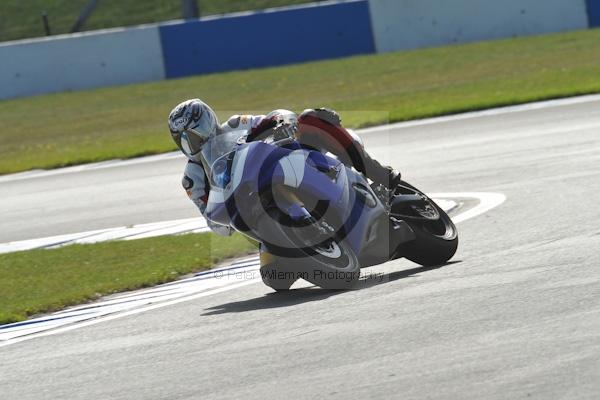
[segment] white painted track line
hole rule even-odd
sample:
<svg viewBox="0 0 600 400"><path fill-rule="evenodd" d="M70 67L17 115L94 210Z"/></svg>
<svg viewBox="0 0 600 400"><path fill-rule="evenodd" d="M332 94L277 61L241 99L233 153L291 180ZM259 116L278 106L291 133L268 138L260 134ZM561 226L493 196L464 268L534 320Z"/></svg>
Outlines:
<svg viewBox="0 0 600 400"><path fill-rule="evenodd" d="M260 281L258 257L254 256L230 264L224 267L196 274L192 277L146 289L111 296L97 302L74 307L49 315L22 322L0 326L0 347L6 346L38 337L60 333L148 311L234 289ZM496 193L439 193L434 196L440 200L440 206L446 209L457 207L457 202L448 199L479 199L479 204L453 217L456 223L468 220L488 211L504 202L506 196Z"/></svg>
<svg viewBox="0 0 600 400"><path fill-rule="evenodd" d="M34 249L53 248L74 244L87 244L96 243L113 240L134 240L146 238L187 233L192 233L209 232L205 218L199 217L197 218L183 219L136 225L129 227L124 226L100 230L89 231L71 234L4 243L0 243L0 254ZM451 200L441 199L435 199L444 210L448 211L457 206L457 204Z"/></svg>
<svg viewBox="0 0 600 400"><path fill-rule="evenodd" d="M479 203L474 207L452 218L455 223L459 223L475 217L484 213L502 204L506 200L506 196L501 193L475 192L467 192L463 193L434 193L430 195L441 207L440 200L449 198L453 199L470 198L475 198L479 199Z"/></svg>
<svg viewBox="0 0 600 400"><path fill-rule="evenodd" d="M191 232L197 233L208 231L206 220L201 217L196 218L183 219L153 223L134 225L130 227L124 226L106 229L82 232L78 233L12 242L0 243L0 254L5 253L43 248L53 248L73 244L95 243L112 240L132 240L153 237Z"/></svg>

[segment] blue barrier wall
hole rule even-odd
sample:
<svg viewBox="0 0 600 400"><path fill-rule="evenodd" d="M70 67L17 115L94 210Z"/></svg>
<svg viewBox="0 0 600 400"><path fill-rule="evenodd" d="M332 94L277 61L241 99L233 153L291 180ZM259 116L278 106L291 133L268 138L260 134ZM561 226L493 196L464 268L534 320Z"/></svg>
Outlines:
<svg viewBox="0 0 600 400"><path fill-rule="evenodd" d="M198 74L287 64L370 53L375 51L367 0L325 4L221 17L161 26L160 33L163 52L166 77L172 78Z"/></svg>
<svg viewBox="0 0 600 400"><path fill-rule="evenodd" d="M589 27L593 28L596 27L600 27L600 0L586 0L587 11L589 24Z"/></svg>

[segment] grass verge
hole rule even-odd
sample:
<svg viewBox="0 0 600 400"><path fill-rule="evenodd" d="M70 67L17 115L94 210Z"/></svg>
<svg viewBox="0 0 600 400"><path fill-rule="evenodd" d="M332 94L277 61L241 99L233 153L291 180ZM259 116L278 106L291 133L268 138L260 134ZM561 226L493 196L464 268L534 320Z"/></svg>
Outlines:
<svg viewBox="0 0 600 400"><path fill-rule="evenodd" d="M223 119L233 112L264 112L276 108L286 108L299 111L304 108L324 105L340 110L346 125L355 127L434 116L553 98L600 92L600 30L583 31L376 55L363 56L274 68L209 75L88 91L41 96L0 102L0 173L16 172L34 168L48 168L115 158L123 158L168 151L175 149L166 128L166 115L175 104L186 98L201 97L214 107ZM344 110L361 110L355 113L345 113Z"/></svg>
<svg viewBox="0 0 600 400"><path fill-rule="evenodd" d="M119 241L82 245L72 245L55 249L25 251L0 255L0 324L19 321L36 314L55 311L70 305L80 304L108 294L150 286L174 280L182 275L197 271L209 269L216 263L226 258L244 255L255 250L255 246L238 234L226 239L208 233L160 237L128 241Z"/></svg>

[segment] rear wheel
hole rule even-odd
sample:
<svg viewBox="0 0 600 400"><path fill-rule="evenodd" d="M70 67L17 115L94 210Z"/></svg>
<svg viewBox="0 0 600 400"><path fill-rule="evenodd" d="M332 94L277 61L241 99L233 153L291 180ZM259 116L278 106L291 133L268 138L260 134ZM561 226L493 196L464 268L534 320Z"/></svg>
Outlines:
<svg viewBox="0 0 600 400"><path fill-rule="evenodd" d="M406 195L415 195L419 197L420 201L397 204L393 204L391 212L393 216L403 219L413 230L416 236L415 240L405 244L402 253L404 257L416 263L426 266L430 266L444 264L454 256L458 246L458 232L455 225L445 211L421 191L406 182L402 182L395 190L395 194Z"/></svg>

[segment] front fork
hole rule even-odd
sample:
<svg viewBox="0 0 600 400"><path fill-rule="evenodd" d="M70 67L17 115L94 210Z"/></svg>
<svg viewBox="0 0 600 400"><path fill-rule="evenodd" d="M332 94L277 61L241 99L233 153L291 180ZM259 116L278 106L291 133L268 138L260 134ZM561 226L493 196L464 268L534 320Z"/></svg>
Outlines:
<svg viewBox="0 0 600 400"><path fill-rule="evenodd" d="M319 221L309 212L302 200L298 198L293 188L291 188L285 185L277 185L274 189L285 201L285 210L283 210L292 220L292 221L300 226L305 226L312 225L322 234L327 234L334 231L334 228L330 226L327 222L323 220Z"/></svg>
<svg viewBox="0 0 600 400"><path fill-rule="evenodd" d="M310 213L305 207L304 203L301 201L293 190L293 189L285 185L280 184L274 187L275 192L285 201L284 210L287 214L293 221L298 222L313 217Z"/></svg>

